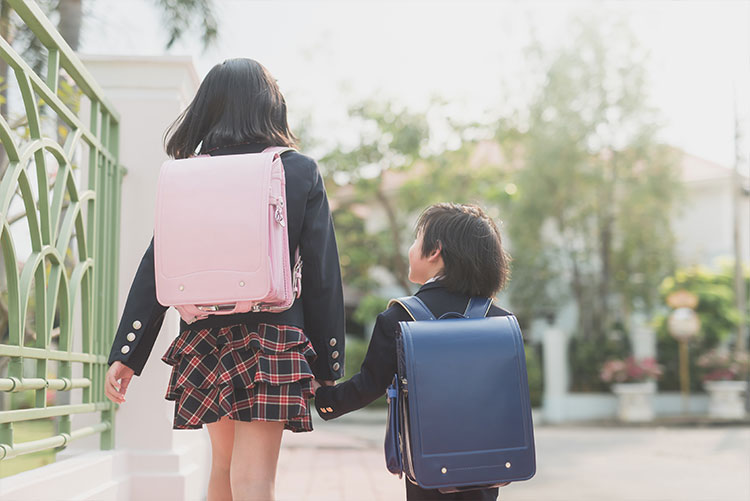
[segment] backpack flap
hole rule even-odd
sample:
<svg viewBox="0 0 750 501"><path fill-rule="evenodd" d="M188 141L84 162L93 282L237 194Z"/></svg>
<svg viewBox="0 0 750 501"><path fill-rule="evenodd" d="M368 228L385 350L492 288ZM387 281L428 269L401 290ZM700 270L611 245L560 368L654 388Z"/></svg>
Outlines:
<svg viewBox="0 0 750 501"><path fill-rule="evenodd" d="M405 450L410 450L411 457L405 457L405 465L421 487L430 489L494 484L528 479L535 474L535 450L523 342L519 326L514 316L429 321L400 322L402 347L406 374L399 374L408 380L408 397L404 403L408 423L404 431Z"/></svg>
<svg viewBox="0 0 750 501"><path fill-rule="evenodd" d="M268 241L269 229L269 210L274 210L271 171L266 167L275 153L251 154L197 157L165 161L159 176L154 237L157 300L163 305L185 305L207 303L229 303L261 299L268 295L271 285L268 274L269 264L269 249L257 244Z"/></svg>

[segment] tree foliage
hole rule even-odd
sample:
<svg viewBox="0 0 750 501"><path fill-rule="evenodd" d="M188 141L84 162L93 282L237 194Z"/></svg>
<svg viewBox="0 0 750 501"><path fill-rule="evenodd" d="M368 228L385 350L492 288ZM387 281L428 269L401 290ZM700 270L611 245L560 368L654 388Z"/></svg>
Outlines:
<svg viewBox="0 0 750 501"><path fill-rule="evenodd" d="M341 259L344 277L357 287L372 285L371 269L377 266L389 273L395 282L407 294L411 288L408 279L408 263L404 248L410 236L407 230L409 211L399 204L398 186L386 184L389 179L394 182L415 164L429 136L429 130L424 115L397 108L391 103L368 102L351 108L349 113L354 125L360 131L355 147L339 145L320 160L329 185L341 185L333 192L338 204L334 211L334 219L341 249Z"/></svg>
<svg viewBox="0 0 750 501"><path fill-rule="evenodd" d="M578 23L573 27L570 44L551 54L533 46L529 55L547 62L544 83L536 94L523 121L503 121L498 128L498 139L517 138L523 165L513 175L519 194L506 205L515 262L511 289L514 307L532 316L554 311L572 295L577 305L580 333L587 339L602 338L617 320L627 321L627 314L635 308L651 311L658 303L658 281L671 271L673 239L669 221L679 188L672 151L658 142L658 115L647 103L644 57L630 33L622 26L611 23Z"/></svg>

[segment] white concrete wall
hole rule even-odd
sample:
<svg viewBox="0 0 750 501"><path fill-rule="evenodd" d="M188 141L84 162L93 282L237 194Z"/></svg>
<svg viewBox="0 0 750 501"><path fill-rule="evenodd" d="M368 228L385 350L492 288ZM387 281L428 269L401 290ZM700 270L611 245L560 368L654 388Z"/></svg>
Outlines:
<svg viewBox="0 0 750 501"><path fill-rule="evenodd" d="M206 430L172 430L173 403L164 399L170 368L160 360L172 339L178 334L179 316L170 309L150 358L141 376L134 379L129 386L126 403L116 412L115 427L116 448L112 451L99 451L99 436L74 441L59 457L56 463L6 478L0 482L0 496L3 500L20 499L152 499L177 500L205 498L210 461L210 447ZM82 59L120 114L120 161L129 170L123 181L121 220L118 317L123 308L133 277L153 233L155 194L160 165L166 158L161 142L165 129L189 103L200 82L190 57L133 57L89 56ZM73 429L98 421L98 415L75 415L72 421Z"/></svg>
<svg viewBox="0 0 750 501"><path fill-rule="evenodd" d="M611 393L570 393L566 392L554 400L552 405L548 405L546 399L539 421L535 420L535 424L556 424L594 420L615 420L617 415L617 397ZM677 392L664 392L655 394L652 399L654 414L658 418L682 416L682 395ZM702 417L708 416L709 397L704 394L691 394L685 416Z"/></svg>
<svg viewBox="0 0 750 501"><path fill-rule="evenodd" d="M732 180L729 170L723 178L685 183L686 204L673 216L672 223L677 243L675 248L680 266L701 264L713 266L718 258L726 257L733 258L734 250L733 243ZM750 265L750 197L742 196L740 203L740 223L742 254L742 259L745 265Z"/></svg>

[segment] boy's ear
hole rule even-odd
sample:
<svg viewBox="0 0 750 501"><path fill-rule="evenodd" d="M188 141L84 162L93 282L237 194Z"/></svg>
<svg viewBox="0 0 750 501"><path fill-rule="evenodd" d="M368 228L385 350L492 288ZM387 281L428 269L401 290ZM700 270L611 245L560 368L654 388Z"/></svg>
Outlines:
<svg viewBox="0 0 750 501"><path fill-rule="evenodd" d="M441 258L441 243L438 241L435 249L431 252L427 258L428 261L433 262L437 260L439 258Z"/></svg>

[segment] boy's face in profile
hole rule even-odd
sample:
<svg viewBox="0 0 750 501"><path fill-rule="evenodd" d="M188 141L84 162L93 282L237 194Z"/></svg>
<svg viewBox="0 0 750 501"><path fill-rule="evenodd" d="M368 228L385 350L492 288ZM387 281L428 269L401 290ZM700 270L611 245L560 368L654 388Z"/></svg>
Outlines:
<svg viewBox="0 0 750 501"><path fill-rule="evenodd" d="M423 256L422 248L423 240L423 236L420 230L415 239L408 252L409 266L409 274L408 279L413 283L420 285L424 284L428 280L439 274L443 267L443 260L441 254L441 249L435 249L432 253L427 256Z"/></svg>

